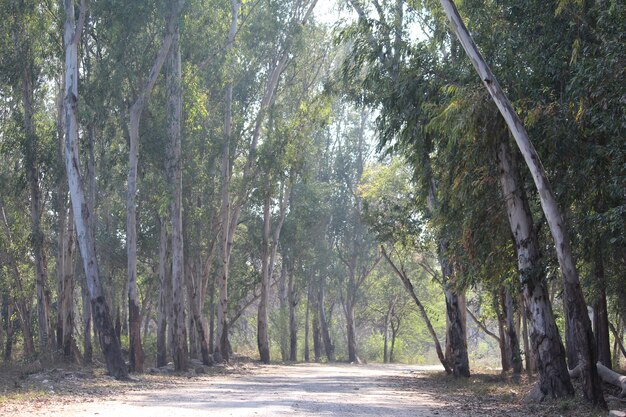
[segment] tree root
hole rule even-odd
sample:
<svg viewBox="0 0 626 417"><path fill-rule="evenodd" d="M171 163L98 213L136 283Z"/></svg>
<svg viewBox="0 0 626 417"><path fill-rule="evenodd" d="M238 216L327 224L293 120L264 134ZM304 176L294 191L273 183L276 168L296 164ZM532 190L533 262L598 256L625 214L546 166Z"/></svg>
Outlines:
<svg viewBox="0 0 626 417"><path fill-rule="evenodd" d="M603 382L613 385L621 389L619 396L621 398L626 398L626 376L620 374L610 369L599 362L598 361L597 366L598 373ZM579 365L573 369L569 370L570 378L579 378L581 373L581 365Z"/></svg>

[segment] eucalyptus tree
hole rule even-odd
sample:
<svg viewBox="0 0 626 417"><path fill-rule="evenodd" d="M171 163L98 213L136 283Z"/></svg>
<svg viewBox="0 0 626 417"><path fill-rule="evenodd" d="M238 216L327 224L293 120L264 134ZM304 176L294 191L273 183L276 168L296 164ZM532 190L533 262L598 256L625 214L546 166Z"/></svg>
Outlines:
<svg viewBox="0 0 626 417"><path fill-rule="evenodd" d="M342 185L337 191L337 197L334 202L335 208L333 223L333 232L336 237L335 245L337 250L337 255L345 267L345 278L344 287L341 291L341 297L345 315L348 353L348 362L361 362L357 354L355 308L365 282L380 261L382 256L378 252L376 243L362 220L363 212L363 201L358 191L361 184L365 164L370 153L368 140L368 127L369 115L367 110L363 109L357 112L344 112L339 137L338 152L335 162L335 173L338 183Z"/></svg>
<svg viewBox="0 0 626 417"><path fill-rule="evenodd" d="M596 365L597 355L595 341L585 306L586 306L564 218L539 157L521 121L488 65L481 55L463 22L453 2L441 0L442 5L455 33L506 122L527 164L539 193L541 204L554 241L564 283L568 323L573 330L581 361L581 373L584 385L584 396L595 404L605 405ZM554 391L555 395L572 394L569 385L568 376L562 375L562 388ZM551 388L543 384L541 391L545 395Z"/></svg>
<svg viewBox="0 0 626 417"><path fill-rule="evenodd" d="M54 345L54 331L52 323L51 300L51 293L48 281L48 250L46 243L43 217L45 212L46 198L44 191L44 172L54 161L48 160L47 155L55 155L47 149L52 143L46 143L46 123L42 117L41 109L45 91L44 85L47 78L53 76L46 67L46 50L51 50L51 44L53 24L45 10L30 2L11 2L3 5L0 11L3 17L1 35L8 44L5 56L1 62L5 80L12 88L14 98L20 102L19 108L15 108L13 113L22 138L20 144L23 154L23 168L28 185L32 252L34 259L39 339L39 347L42 353Z"/></svg>
<svg viewBox="0 0 626 417"><path fill-rule="evenodd" d="M349 3L359 16L357 23L343 30L340 38L351 42L352 47L345 61L342 74L349 87L350 95L358 102L379 108L381 113L377 120L380 148L396 149L404 153L416 169L425 209L431 217L436 218L441 215L446 203L439 192L439 182L432 158L438 147L437 137L423 128L429 121L422 105L430 100L434 101L440 87L445 80L439 78L436 55L431 55L428 46L424 43L411 44L407 39L406 27L408 18L402 1L365 4L356 0ZM447 306L448 324L446 343L446 355L455 376L469 376L469 369L465 329L465 305L462 279L454 266L454 253L446 236L445 221L436 238Z"/></svg>
<svg viewBox="0 0 626 417"><path fill-rule="evenodd" d="M258 71L264 81L259 96L247 97L252 101L245 104L241 117L245 120L250 120L249 137L237 137L237 142L245 156L241 170L241 183L237 189L228 191L234 194L234 197L222 198L221 221L222 225L221 248L219 252L221 256L222 275L218 281L217 345L214 354L217 361L228 360L228 269L234 236L242 209L248 200L252 189L253 180L258 174L257 151L269 109L275 100L279 82L284 71L290 61L293 44L299 35L301 27L307 23L318 0L306 1L298 0L284 4L262 4L252 7L254 24L249 26L246 41L251 42L254 38L255 53L264 52L266 57L263 61L269 61L260 68L253 65L253 71ZM223 193L226 188L235 188L230 186L233 170L223 169L223 173L228 173L229 178L222 178L226 183L223 187ZM239 7L237 3L233 3L231 14L235 26ZM229 145L227 149L232 157L238 154L237 149ZM270 26L260 19L268 19L273 22ZM258 48L258 44L269 47L269 51L264 48ZM249 110L253 114L244 114ZM225 123L230 120L226 116ZM259 58L255 56L256 64ZM241 136L245 130L241 129Z"/></svg>
<svg viewBox="0 0 626 417"><path fill-rule="evenodd" d="M119 340L114 330L112 317L103 294L98 266L98 262L93 234L89 230L89 218L90 214L86 202L83 177L80 171L80 162L78 148L78 134L79 130L77 115L78 85L78 47L87 12L86 2L82 0L78 21L76 19L73 0L65 0L64 5L65 17L64 30L65 62L64 105L66 125L65 130L65 163L70 191L77 237L80 249L92 306L95 327L98 332L100 344L106 363L109 374L119 379L127 377L127 369L121 355L121 349Z"/></svg>

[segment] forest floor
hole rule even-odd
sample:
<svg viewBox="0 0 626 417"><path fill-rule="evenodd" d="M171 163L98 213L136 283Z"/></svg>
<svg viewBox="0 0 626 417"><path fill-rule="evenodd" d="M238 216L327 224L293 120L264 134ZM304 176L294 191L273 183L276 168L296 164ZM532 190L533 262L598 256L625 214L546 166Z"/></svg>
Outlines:
<svg viewBox="0 0 626 417"><path fill-rule="evenodd" d="M196 364L191 372L178 375L160 370L138 376L136 381L120 382L106 376L101 368L82 368L66 366L23 368L0 368L0 416L51 416L66 417L89 416L141 417L216 416L361 416L440 417L477 416L483 417L578 416L606 416L608 412L591 409L578 398L537 404L524 404L523 399L534 382L525 377L516 382L511 376L490 373L477 373L469 379L455 379L446 375L437 368L403 365L300 364L263 366L251 361L236 361L224 366L203 367ZM619 408L619 404L610 404L611 409Z"/></svg>

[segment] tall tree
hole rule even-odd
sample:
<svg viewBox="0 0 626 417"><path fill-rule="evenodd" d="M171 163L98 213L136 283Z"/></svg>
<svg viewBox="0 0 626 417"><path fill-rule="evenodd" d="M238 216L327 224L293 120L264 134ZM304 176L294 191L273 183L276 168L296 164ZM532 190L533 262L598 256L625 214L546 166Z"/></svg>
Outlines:
<svg viewBox="0 0 626 417"><path fill-rule="evenodd" d="M581 374L584 386L584 396L593 403L605 406L599 378L596 367L597 356L595 342L582 291L564 219L537 153L522 123L494 75L473 41L452 0L441 0L442 5L456 35L505 120L527 164L539 193L541 204L554 241L559 262L564 281L566 307L568 311L568 325L573 329L581 357Z"/></svg>
<svg viewBox="0 0 626 417"><path fill-rule="evenodd" d="M87 12L87 5L86 0L81 1L78 23L76 20L73 0L64 0L65 21L64 26L65 71L64 98L65 120L65 162L75 222L77 238L81 254L91 301L95 326L99 336L100 345L106 361L107 370L109 374L119 379L126 378L128 372L121 354L120 342L114 330L112 317L105 299L102 289L93 235L88 229L90 215L86 201L82 175L80 171L80 161L78 143L78 120L77 116L78 104L78 47Z"/></svg>

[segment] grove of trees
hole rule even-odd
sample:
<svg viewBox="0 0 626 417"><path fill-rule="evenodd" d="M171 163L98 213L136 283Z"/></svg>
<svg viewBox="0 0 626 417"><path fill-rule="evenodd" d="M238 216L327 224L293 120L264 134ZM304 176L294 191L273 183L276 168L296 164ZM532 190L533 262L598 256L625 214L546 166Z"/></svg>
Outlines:
<svg viewBox="0 0 626 417"><path fill-rule="evenodd" d="M448 374L466 378L475 364L496 352L503 372L539 374L535 398L573 396L572 378L581 378L585 399L603 406L602 381L616 381L626 325L626 5L620 0L495 1L405 0L80 0L5 0L0 5L0 341L4 361L60 360L89 364L101 356L109 374L120 379L172 362L176 371L186 371L196 359L205 365L232 360L234 354L258 355L260 361L439 362Z"/></svg>

